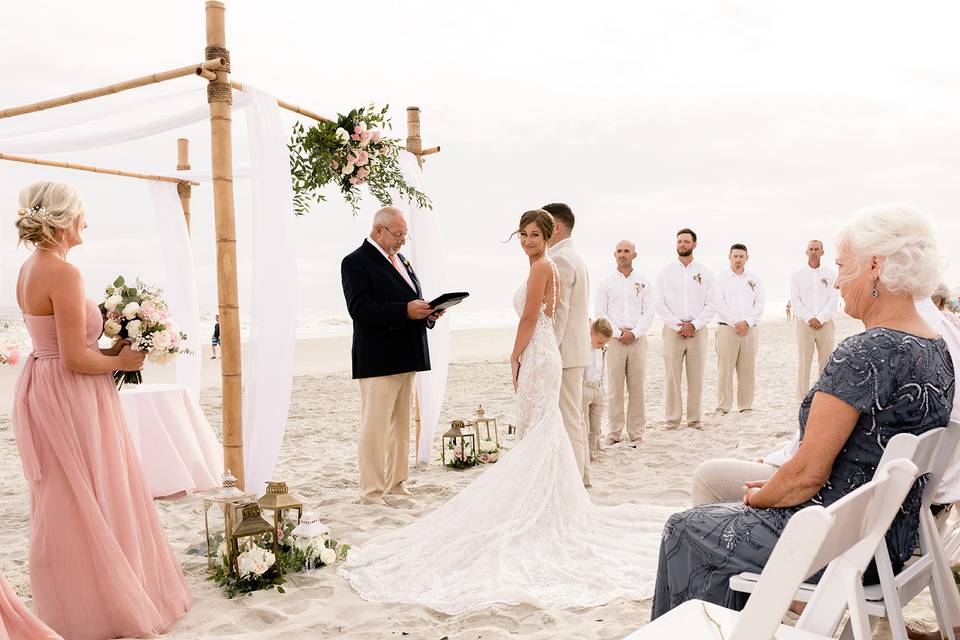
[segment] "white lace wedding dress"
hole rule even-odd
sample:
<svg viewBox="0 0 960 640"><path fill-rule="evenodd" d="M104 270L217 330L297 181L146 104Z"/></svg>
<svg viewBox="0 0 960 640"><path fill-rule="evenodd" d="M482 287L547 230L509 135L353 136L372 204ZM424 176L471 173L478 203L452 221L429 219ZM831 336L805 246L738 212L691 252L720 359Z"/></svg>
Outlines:
<svg viewBox="0 0 960 640"><path fill-rule="evenodd" d="M418 604L452 615L496 603L517 604L524 603L547 609L596 606L621 597L644 599L652 597L662 525L675 509L629 504L607 506L593 505L581 479L559 409L561 361L550 318L542 305L533 336L522 355L518 384L519 418L517 428L519 443L448 502L405 527L381 535L352 550L339 571L364 599L381 602ZM514 308L521 313L526 297L526 284L514 296Z"/></svg>

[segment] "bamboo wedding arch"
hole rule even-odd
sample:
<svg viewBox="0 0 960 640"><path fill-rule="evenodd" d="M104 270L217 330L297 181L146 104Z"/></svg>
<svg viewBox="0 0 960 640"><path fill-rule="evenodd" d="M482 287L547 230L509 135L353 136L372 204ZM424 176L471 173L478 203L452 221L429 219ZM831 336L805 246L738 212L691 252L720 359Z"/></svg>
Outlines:
<svg viewBox="0 0 960 640"><path fill-rule="evenodd" d="M31 104L0 110L0 119L29 114L117 93L186 76L195 76L208 80L207 93L209 109L211 156L216 252L218 306L221 328L221 373L224 467L232 470L242 488L244 483L242 407L242 379L235 216L233 181L232 127L232 90L244 91L244 84L231 79L230 53L226 46L225 4L217 0L207 0L205 4L206 44L203 62ZM153 175L0 153L0 160L4 160L146 180L176 183L189 234L191 189L200 183L176 177ZM408 107L406 149L415 156L422 168L424 157L439 152L441 147L422 148L419 107ZM323 116L287 101L277 100L279 107L317 121L331 121ZM178 138L177 170L189 169L189 141ZM419 418L417 422L417 438L419 442Z"/></svg>

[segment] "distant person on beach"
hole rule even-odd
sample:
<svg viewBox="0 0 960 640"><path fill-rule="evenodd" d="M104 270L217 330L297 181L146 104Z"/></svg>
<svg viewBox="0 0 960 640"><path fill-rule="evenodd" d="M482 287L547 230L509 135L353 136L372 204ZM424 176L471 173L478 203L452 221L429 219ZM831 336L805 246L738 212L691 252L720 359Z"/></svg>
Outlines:
<svg viewBox="0 0 960 640"><path fill-rule="evenodd" d="M798 348L798 360L797 399L802 401L810 387L810 368L815 348L818 356L818 376L824 369L835 342L835 325L832 319L837 310L838 292L834 286L836 272L820 264L825 250L820 240L810 240L806 246L807 265L794 273L791 279L791 308L796 321L796 332Z"/></svg>
<svg viewBox="0 0 960 640"><path fill-rule="evenodd" d="M595 309L598 316L607 319L612 326L613 338L608 345L607 362L609 373L609 427L605 443L612 445L620 441L625 430L631 442L641 442L646 423L645 402L645 375L647 351L647 333L654 319L654 293L652 284L634 269L633 263L637 256L634 243L622 239L616 246L614 252L616 270L599 284L595 300ZM629 398L625 413L624 390Z"/></svg>
<svg viewBox="0 0 960 640"><path fill-rule="evenodd" d="M717 282L716 299L718 322L716 337L716 349L718 361L717 411L721 414L729 414L733 405L733 381L735 373L737 380L737 407L740 412L752 410L755 388L755 373L758 345L759 326L765 303L763 283L755 273L745 269L749 257L747 247L743 244L738 243L731 246L728 256L729 268L723 270Z"/></svg>
<svg viewBox="0 0 960 640"><path fill-rule="evenodd" d="M215 359L219 357L220 341L220 330L219 315L215 315L215 323L211 341L211 346L212 354L211 359Z"/></svg>
<svg viewBox="0 0 960 640"><path fill-rule="evenodd" d="M402 211L386 206L375 213L370 234L358 248L343 259L341 266L342 285L348 311L353 321L352 376L359 380L361 397L360 431L358 441L358 463L360 500L362 504L385 505L383 495L388 494L411 495L404 485L408 475L411 392L416 372L431 369L426 332L443 313L434 311L423 299L420 283L410 263L399 251L408 238L407 224Z"/></svg>
<svg viewBox="0 0 960 640"><path fill-rule="evenodd" d="M684 228L676 233L677 259L661 271L657 280L655 295L657 313L665 321L662 332L665 373L665 400L666 428L677 428L680 424L683 410L681 377L686 366L687 390L687 426L701 429L702 411L702 392L708 334L707 323L715 316L715 283L709 271L693 258L698 236L692 229Z"/></svg>

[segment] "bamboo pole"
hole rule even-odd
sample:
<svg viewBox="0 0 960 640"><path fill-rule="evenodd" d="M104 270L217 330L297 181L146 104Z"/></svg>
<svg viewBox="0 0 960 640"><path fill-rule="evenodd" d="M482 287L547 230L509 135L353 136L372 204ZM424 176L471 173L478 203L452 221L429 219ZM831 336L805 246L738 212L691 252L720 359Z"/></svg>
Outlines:
<svg viewBox="0 0 960 640"><path fill-rule="evenodd" d="M407 127L406 150L416 156L419 165L422 169L423 161L421 156L422 152L422 145L420 121L420 108L415 106L411 106L407 108Z"/></svg>
<svg viewBox="0 0 960 640"><path fill-rule="evenodd" d="M310 118L320 122L333 122L332 120L316 113L289 102L278 99L277 102L279 107L283 108L290 111ZM233 88L242 91L246 90L242 82L231 80L230 83Z"/></svg>
<svg viewBox="0 0 960 640"><path fill-rule="evenodd" d="M186 181L180 178L131 172L115 169L110 169L66 162L53 161L0 153L0 160L5 160L24 163L90 172L109 175L172 183L184 183L197 186L200 182Z"/></svg>
<svg viewBox="0 0 960 640"><path fill-rule="evenodd" d="M187 229L189 235L191 231L190 206L192 191L192 186L184 182L180 182L177 188L184 214L185 221ZM191 166L189 162L189 140L185 138L180 138L177 140L178 152L178 159L176 167L178 171L190 170Z"/></svg>
<svg viewBox="0 0 960 640"><path fill-rule="evenodd" d="M199 65L194 64L133 79L98 88L40 102L11 108L0 111L0 119L41 111L120 92L185 76L194 75Z"/></svg>
<svg viewBox="0 0 960 640"><path fill-rule="evenodd" d="M196 75L201 77L211 82L218 80L217 79L217 73L202 67L197 67L196 71Z"/></svg>
<svg viewBox="0 0 960 640"><path fill-rule="evenodd" d="M231 114L232 91L229 81L230 63L225 34L225 5L218 0L207 0L205 4L206 30L206 42L205 59L224 58L227 64L217 71L217 79L208 84L208 99L210 111L212 180L213 184L216 239L218 302L221 326L221 362L224 465L237 477L239 486L244 488L242 407L242 386L235 215L234 204L231 129L232 125ZM260 487L250 487L255 492Z"/></svg>

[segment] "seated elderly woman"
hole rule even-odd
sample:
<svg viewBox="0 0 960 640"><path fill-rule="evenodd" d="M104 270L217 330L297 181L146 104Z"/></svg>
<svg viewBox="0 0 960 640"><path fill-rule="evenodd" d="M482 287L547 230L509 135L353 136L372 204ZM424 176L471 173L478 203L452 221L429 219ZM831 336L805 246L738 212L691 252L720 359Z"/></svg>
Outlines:
<svg viewBox="0 0 960 640"><path fill-rule="evenodd" d="M841 342L832 354L820 378L802 402L799 411L800 449L765 482L752 483L740 503L704 504L669 517L663 532L652 614L653 619L688 599L700 599L737 609L742 608L746 596L729 590L729 578L743 571L760 572L791 515L811 504L828 505L872 479L888 439L902 432L920 434L948 423L954 396L954 370L945 342L917 313L913 298L930 295L940 279L944 264L932 231L923 216L907 207L887 206L863 210L838 236L838 283L846 313L863 321L866 330ZM894 570L898 572L916 547L921 486L918 480L888 531L886 541ZM872 566L864 580L877 582Z"/></svg>

